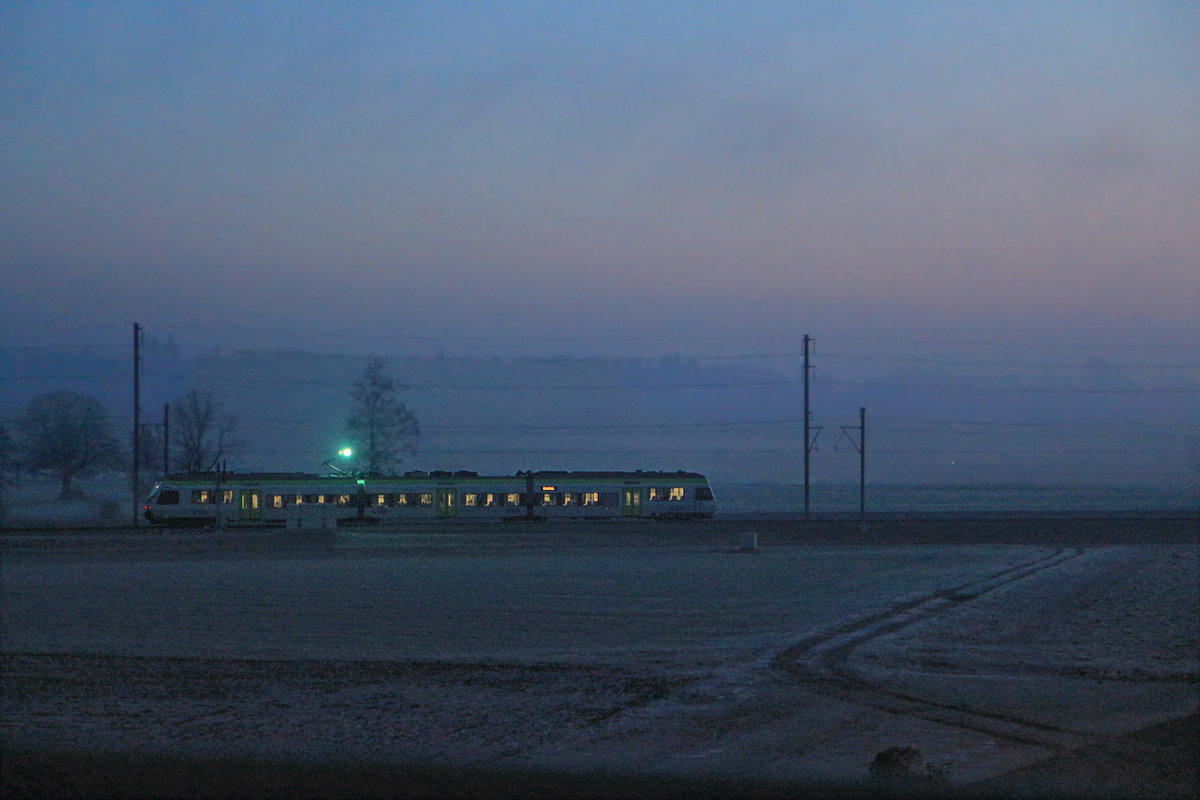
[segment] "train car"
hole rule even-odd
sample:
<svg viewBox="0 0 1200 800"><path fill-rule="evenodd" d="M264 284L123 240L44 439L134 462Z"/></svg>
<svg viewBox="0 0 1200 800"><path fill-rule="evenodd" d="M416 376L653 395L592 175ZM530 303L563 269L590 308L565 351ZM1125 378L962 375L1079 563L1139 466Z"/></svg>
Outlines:
<svg viewBox="0 0 1200 800"><path fill-rule="evenodd" d="M399 524L409 521L502 521L644 518L659 519L705 519L715 514L716 500L705 476L692 472L542 471L492 477L465 471L418 471L399 476L322 476L304 473L184 473L165 476L157 483L144 504L144 515L151 524L167 526L212 525L219 518L222 525L287 525L320 518L342 524Z"/></svg>

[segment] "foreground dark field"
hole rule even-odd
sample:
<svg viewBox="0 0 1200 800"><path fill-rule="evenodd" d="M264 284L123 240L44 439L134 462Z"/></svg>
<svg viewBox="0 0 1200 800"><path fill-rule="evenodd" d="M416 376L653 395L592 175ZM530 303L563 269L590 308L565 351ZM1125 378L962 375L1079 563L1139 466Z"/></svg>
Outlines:
<svg viewBox="0 0 1200 800"><path fill-rule="evenodd" d="M899 519L859 521L746 518L679 524L520 525L486 529L444 524L389 531L10 531L0 536L4 588L2 775L5 797L48 796L534 796L876 796L881 793L959 796L1194 797L1199 786L1196 711L1200 706L1200 530L1194 517L1075 516L1069 518ZM869 778L870 757L895 744L917 747L926 763L907 780Z"/></svg>
<svg viewBox="0 0 1200 800"><path fill-rule="evenodd" d="M440 769L429 765L335 764L227 759L190 759L134 755L63 753L6 753L0 764L0 796L11 798L157 798L353 798L516 797L531 798L592 797L621 798L799 798L941 797L954 798L1194 798L1200 783L1200 715L1191 715L1041 762L974 785L956 787L926 783L751 781L649 777L625 774L467 769Z"/></svg>

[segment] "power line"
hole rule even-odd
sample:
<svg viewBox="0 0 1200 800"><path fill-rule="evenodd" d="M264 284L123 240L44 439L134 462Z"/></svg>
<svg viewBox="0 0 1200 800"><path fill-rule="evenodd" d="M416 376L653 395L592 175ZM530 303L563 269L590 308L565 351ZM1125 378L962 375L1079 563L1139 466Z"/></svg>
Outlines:
<svg viewBox="0 0 1200 800"><path fill-rule="evenodd" d="M531 446L527 447L477 447L431 448L419 451L428 455L441 454L466 454L497 455L539 453L551 453L605 455L684 453L721 454L749 456L762 455L795 455L795 448L769 448L761 449L713 447L709 448L686 447L656 448L641 447L604 449L588 448L552 448ZM1031 451L1027 449L1017 449L997 451L992 449L919 449L872 447L873 454L898 455L983 455L998 454L1007 455L1024 454L1032 456L1121 455L1138 451L1127 448L1121 449L1110 448L1101 450L1081 449ZM307 448L256 448L245 451L253 455L265 455L310 454L321 449L315 446ZM1188 451L1182 450L1155 451L1155 455L1187 455Z"/></svg>
<svg viewBox="0 0 1200 800"><path fill-rule="evenodd" d="M325 339L363 340L367 341L483 343L488 344L503 342L518 344L543 343L636 343L712 341L778 339L790 338L783 336L756 335L668 336L550 336L546 335L528 336L471 336L432 334L385 334L349 333L343 330L333 331L309 329L282 329L243 327L223 327L175 325L155 325L156 330L171 331L199 331L222 335L232 333L291 337L319 337Z"/></svg>
<svg viewBox="0 0 1200 800"><path fill-rule="evenodd" d="M1200 421L1127 422L1119 421L1083 422L939 420L926 419L916 420L893 419L874 421L873 427L891 432L938 433L961 435L998 435L1023 429L1039 431L1039 436L1056 436L1123 437L1134 433L1104 433L1115 428L1134 432L1144 429L1182 429L1181 434L1163 433L1137 433L1141 437L1170 438L1194 431L1200 433ZM421 430L440 430L489 432L494 431L577 431L582 432L612 430L733 431L746 428L776 428L802 425L804 420L797 418L724 421L619 423L613 424L572 423L550 424L537 422L516 424L421 424ZM236 416L239 425L268 427L275 426L324 426L331 423L327 419ZM108 414L83 418L87 420L129 421L131 414ZM835 418L813 420L822 425L836 425L844 420ZM24 416L9 416L0 422L15 423L23 420Z"/></svg>
<svg viewBox="0 0 1200 800"><path fill-rule="evenodd" d="M89 329L100 328L123 329L127 328L128 324L127 322L114 323L62 323L49 325L41 324L38 326L38 330L52 330L56 331ZM0 331L5 329L24 332L28 331L28 326L22 325L7 325L0 323Z"/></svg>
<svg viewBox="0 0 1200 800"><path fill-rule="evenodd" d="M761 420L755 421L671 423L634 423L602 424L580 423L558 424L531 423L519 424L421 424L421 430L456 430L484 432L510 430L556 430L579 431L614 430L631 430L732 429L748 427L760 427L802 424L800 420ZM311 424L326 424L322 421L309 419L299 420L283 420L272 418L239 418L239 422L250 421L267 425Z"/></svg>
<svg viewBox="0 0 1200 800"><path fill-rule="evenodd" d="M411 383L398 388L405 390L480 391L558 391L625 390L719 388L779 386L797 383L798 379L783 379L779 380L727 381L646 384L626 383L562 384L429 384ZM304 385L337 388L348 388L351 383L297 379L280 379L214 377L199 379L225 383L246 383L280 385Z"/></svg>
<svg viewBox="0 0 1200 800"><path fill-rule="evenodd" d="M880 344L899 344L928 345L948 347L972 347L1012 349L1020 348L1096 349L1096 342L1061 342L1048 339L1041 339L1034 341L1008 340L955 340L892 338L849 337L836 337L836 341L845 342L858 342ZM1156 350L1169 349L1200 350L1200 343L1177 344L1173 343L1143 343L1123 341L1105 341L1104 350L1120 349L1125 350Z"/></svg>
<svg viewBox="0 0 1200 800"><path fill-rule="evenodd" d="M131 415L127 414L111 414L109 415L93 415L78 417L71 417L72 421L88 422L109 421L124 421L131 420ZM25 421L27 417L21 416L14 416L6 418L0 419L0 423L9 424L18 424Z"/></svg>
<svg viewBox="0 0 1200 800"><path fill-rule="evenodd" d="M1063 369L1118 369L1122 370L1141 369L1200 369L1200 362L1182 363L1135 363L1037 362L926 357L911 357L876 355L852 355L823 353L822 358L827 359L895 363L918 363L965 366L992 366Z"/></svg>
<svg viewBox="0 0 1200 800"><path fill-rule="evenodd" d="M110 380L117 379L124 380L128 378L128 375L110 374L103 374L101 375L57 375L35 376L0 376L0 381L7 382L27 382L50 381L98 380Z"/></svg>
<svg viewBox="0 0 1200 800"><path fill-rule="evenodd" d="M467 336L448 334L387 334L355 333L344 330L327 330L241 326L183 325L159 322L148 327L166 333L190 331L222 336L237 334L276 336L290 339L316 337L325 340L360 340L364 341L486 343L507 342L524 344L535 343L638 343L716 341L796 341L799 337L791 331L770 333L661 336L549 336L542 334L535 336ZM946 347L981 348L1096 349L1096 342L1067 342L1044 339L1033 341L1009 340L964 340L925 338L838 336L832 338L838 342L877 345L912 345ZM1105 350L1175 350L1200 351L1200 343L1140 342L1114 341L1105 343ZM92 323L88 324L64 324L43 326L41 330L64 331L104 328L118 329L126 327L124 323ZM799 352L726 356L696 356L696 358L799 358ZM27 333L27 328L0 325L0 330L7 328ZM80 347L112 346L88 344ZM848 357L823 354L823 357ZM58 345L43 345L52 349Z"/></svg>
<svg viewBox="0 0 1200 800"><path fill-rule="evenodd" d="M86 344L42 345L0 345L0 351L57 351L72 352L96 350L111 349L127 350L129 345L121 344L99 344L90 343Z"/></svg>
<svg viewBox="0 0 1200 800"><path fill-rule="evenodd" d="M1074 394L1097 395L1175 395L1200 394L1200 386L1191 388L1122 388L1047 387L979 386L921 385L875 382L871 381L859 382L836 380L824 382L840 385L849 385L865 389L896 389L914 391L958 392L973 393L1006 394Z"/></svg>
<svg viewBox="0 0 1200 800"><path fill-rule="evenodd" d="M703 381L676 383L506 384L498 383L461 384L417 383L404 385L400 390L441 391L633 391L687 389L712 389L792 386L802 382L800 378L781 378L772 380L728 381ZM1009 394L1067 394L1127 396L1148 395L1185 395L1200 394L1200 387L1176 388L1153 387L1123 388L1003 386L932 385L876 382L870 381L824 380L823 384L847 386L863 389L886 389L919 392L943 392ZM297 379L246 378L219 376L190 376L190 380L197 382L228 383L251 383L265 385L311 386L329 388L348 388L352 382ZM41 376L0 376L0 382L42 382L60 380L117 380L126 377L115 373ZM170 375L153 375L158 379L171 379Z"/></svg>
<svg viewBox="0 0 1200 800"><path fill-rule="evenodd" d="M999 422L992 420L908 420L892 417L894 419L874 422L876 426L939 425L1006 427L1018 427L1022 428L1043 427L1098 428L1124 427L1135 428L1190 427L1200 425L1200 420L1174 420L1158 422L1125 422L1114 420L1099 422L1027 422L1015 421Z"/></svg>

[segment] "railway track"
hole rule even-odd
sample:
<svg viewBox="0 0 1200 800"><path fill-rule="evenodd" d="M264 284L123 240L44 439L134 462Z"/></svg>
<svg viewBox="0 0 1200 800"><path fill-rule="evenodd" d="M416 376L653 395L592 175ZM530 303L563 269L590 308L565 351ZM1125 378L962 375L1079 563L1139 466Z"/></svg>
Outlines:
<svg viewBox="0 0 1200 800"><path fill-rule="evenodd" d="M1104 737L1082 731L1051 725L964 704L948 703L893 689L870 680L855 670L850 662L850 655L865 643L952 610L981 596L1077 558L1085 552L1082 548L1060 548L1041 557L996 573L982 580L967 583L920 597L908 599L881 613L849 621L809 637L786 649L774 658L772 665L809 690L858 705L983 734L1015 743L1043 747L1055 753L1065 752L1096 742Z"/></svg>

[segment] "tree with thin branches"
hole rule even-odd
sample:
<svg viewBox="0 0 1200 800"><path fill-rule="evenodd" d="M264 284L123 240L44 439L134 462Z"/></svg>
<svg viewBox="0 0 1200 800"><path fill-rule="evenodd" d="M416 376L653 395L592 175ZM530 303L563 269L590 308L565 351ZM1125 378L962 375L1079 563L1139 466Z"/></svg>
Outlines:
<svg viewBox="0 0 1200 800"><path fill-rule="evenodd" d="M361 376L351 388L352 411L345 424L346 433L366 473L378 475L393 471L401 463L403 452L414 452L420 429L415 415L398 397L399 388L387 373L384 359L372 356Z"/></svg>
<svg viewBox="0 0 1200 800"><path fill-rule="evenodd" d="M236 439L237 421L232 415L224 413L222 405L212 389L202 391L193 387L170 407L175 411L171 423L171 438L175 454L172 460L175 469L187 472L203 472L215 470L222 460L239 450L242 444Z"/></svg>
<svg viewBox="0 0 1200 800"><path fill-rule="evenodd" d="M61 482L60 499L69 499L74 496L73 479L93 476L107 470L121 469L126 461L120 440L114 432L109 413L98 401L71 391L56 391L33 398L18 423L25 467L33 471L47 469L58 475Z"/></svg>

